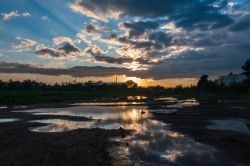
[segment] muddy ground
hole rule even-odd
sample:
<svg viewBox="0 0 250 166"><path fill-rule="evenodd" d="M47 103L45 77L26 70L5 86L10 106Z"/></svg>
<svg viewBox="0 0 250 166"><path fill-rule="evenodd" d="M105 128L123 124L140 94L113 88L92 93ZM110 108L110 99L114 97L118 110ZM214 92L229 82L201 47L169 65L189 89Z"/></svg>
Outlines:
<svg viewBox="0 0 250 166"><path fill-rule="evenodd" d="M45 115L33 116L27 113L10 112L13 109L0 110L0 118L20 118L22 121L7 123L0 123L0 166L33 166L31 165L39 166L70 166L89 165L94 166L107 165L111 165L113 160L108 149L112 147L120 146L120 143L116 141L112 141L112 138L122 138L130 132L122 129L118 130L88 129L80 129L68 132L48 133L41 133L31 132L27 129L31 127L41 126L43 124L37 123L27 123L31 120L46 119L59 118L55 115ZM82 117L60 116L60 119L79 120L90 120ZM129 165L130 161L123 160Z"/></svg>
<svg viewBox="0 0 250 166"><path fill-rule="evenodd" d="M179 111L169 114L154 114L155 118L169 124L170 123L173 130L180 132L184 134L193 137L197 141L211 145L215 147L223 152L228 156L233 159L241 162L250 164L250 135L237 132L221 130L211 130L206 129L206 125L210 124L209 120L219 119L238 118L242 118L248 120L250 123L250 100L248 99L240 100L230 100L219 103L211 102L203 102L198 106L190 107L186 107L179 109ZM250 124L247 126L250 127Z"/></svg>
<svg viewBox="0 0 250 166"><path fill-rule="evenodd" d="M109 150L124 146L124 142L114 141L114 138L122 139L133 132L121 129L117 130L91 129L80 129L68 132L52 133L42 133L30 132L29 128L43 125L39 123L27 123L32 120L50 119L55 118L66 119L78 121L91 120L87 118L79 117L48 115L38 115L34 116L28 113L12 112L13 111L23 110L24 108L15 108L11 108L0 110L0 118L19 118L23 120L21 121L0 124L0 166L27 166L31 165L42 166L67 166L90 165L96 166L105 165L112 165L113 162L117 165L132 165L133 161L123 156L119 162L119 158L114 158L117 152ZM192 137L197 141L211 145L222 151L228 156L233 159L250 165L250 135L229 131L207 130L205 126L209 124L209 120L217 119L238 118L243 118L250 121L250 99L241 100L236 100L224 101L220 103L210 102L202 102L199 106L179 108L179 111L169 114L163 114L155 113L153 118L155 118L171 125L172 129ZM45 104L29 106L25 109L30 109L43 107L68 107L70 103L59 103L55 104ZM149 108L158 104L150 103ZM125 142L125 146L130 144Z"/></svg>

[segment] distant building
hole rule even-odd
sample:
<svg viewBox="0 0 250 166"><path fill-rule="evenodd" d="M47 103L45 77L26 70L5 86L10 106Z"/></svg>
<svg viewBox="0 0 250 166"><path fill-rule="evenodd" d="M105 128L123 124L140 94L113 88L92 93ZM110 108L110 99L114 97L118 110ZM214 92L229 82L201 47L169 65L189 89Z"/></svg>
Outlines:
<svg viewBox="0 0 250 166"><path fill-rule="evenodd" d="M230 73L229 75L221 76L219 76L218 81L219 85L220 84L230 85L245 82L243 81L247 78L246 77L243 73L237 74Z"/></svg>

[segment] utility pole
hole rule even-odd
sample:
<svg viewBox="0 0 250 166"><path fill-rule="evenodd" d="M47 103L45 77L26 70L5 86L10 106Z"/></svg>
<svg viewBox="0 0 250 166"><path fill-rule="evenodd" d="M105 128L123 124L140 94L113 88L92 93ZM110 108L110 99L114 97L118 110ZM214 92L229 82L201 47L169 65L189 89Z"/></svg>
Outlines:
<svg viewBox="0 0 250 166"><path fill-rule="evenodd" d="M76 83L76 77L75 75L74 83Z"/></svg>
<svg viewBox="0 0 250 166"><path fill-rule="evenodd" d="M117 74L115 75L116 79L116 82L115 82L117 86L118 81L117 83L118 78L117 80Z"/></svg>

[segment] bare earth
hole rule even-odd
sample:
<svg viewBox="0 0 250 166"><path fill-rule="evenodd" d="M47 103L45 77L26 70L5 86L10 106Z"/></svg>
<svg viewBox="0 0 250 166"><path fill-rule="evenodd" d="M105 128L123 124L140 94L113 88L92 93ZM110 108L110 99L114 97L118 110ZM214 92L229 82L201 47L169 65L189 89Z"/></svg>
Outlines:
<svg viewBox="0 0 250 166"><path fill-rule="evenodd" d="M169 114L155 114L155 118L164 122L170 123L173 129L182 133L188 135L192 137L197 141L204 143L209 144L224 152L226 155L235 160L250 164L250 135L242 133L232 131L220 130L211 130L206 129L206 125L209 125L209 120L220 119L220 120L234 118L240 118L250 121L250 99L243 99L241 100L235 100L225 101L220 103L208 102L202 103L198 106L181 108L178 112L176 112ZM250 125L248 122L248 129Z"/></svg>
<svg viewBox="0 0 250 166"><path fill-rule="evenodd" d="M134 163L125 157L120 161L112 157L119 152L109 151L109 148L126 146L130 143L115 141L111 141L115 138L121 139L132 133L121 129L116 130L94 129L80 129L68 132L54 133L40 133L30 132L27 128L43 125L39 123L27 123L28 121L40 119L57 118L57 115L44 115L34 116L28 113L10 112L14 110L23 110L23 108L11 108L0 111L0 118L20 118L25 120L8 123L0 123L0 165L7 166L25 166L29 165L44 166L59 166L94 165L112 165L113 162L116 165L131 165ZM237 161L250 164L250 135L232 131L206 129L206 125L208 125L210 120L219 119L238 118L247 119L250 123L250 99L238 100L225 101L220 103L210 102L202 102L199 106L179 108L179 111L170 114L154 113L154 118L164 122L170 124L172 129L192 137L197 141L211 145L224 152L229 157ZM70 105L58 103L56 104L50 104L31 106L24 109L29 109L39 107L66 107ZM73 120L86 121L90 119L81 117L61 116L60 118ZM155 106L152 102L150 106Z"/></svg>

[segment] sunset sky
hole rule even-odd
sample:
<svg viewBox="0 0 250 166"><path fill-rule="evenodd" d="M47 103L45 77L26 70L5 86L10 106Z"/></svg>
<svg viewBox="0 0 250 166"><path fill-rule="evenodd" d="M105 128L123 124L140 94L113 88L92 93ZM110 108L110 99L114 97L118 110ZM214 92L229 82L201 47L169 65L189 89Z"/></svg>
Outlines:
<svg viewBox="0 0 250 166"><path fill-rule="evenodd" d="M163 86L175 86L179 84L188 85L195 84L200 75L207 74L213 78L231 72L241 72L241 66L250 56L250 0L245 0L0 0L0 76L1 80L16 79L20 80L27 79L33 79L48 82L60 82L72 80L76 77L78 81L96 80L114 81L114 75L119 75L119 81L125 81L131 79L143 86L155 85L159 84Z"/></svg>

